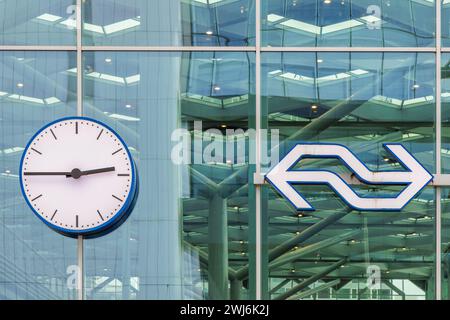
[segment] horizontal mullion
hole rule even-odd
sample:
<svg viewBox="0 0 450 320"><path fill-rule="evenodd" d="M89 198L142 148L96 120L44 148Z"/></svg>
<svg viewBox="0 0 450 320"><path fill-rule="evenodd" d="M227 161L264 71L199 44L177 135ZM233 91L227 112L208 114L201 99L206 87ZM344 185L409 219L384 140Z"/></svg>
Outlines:
<svg viewBox="0 0 450 320"><path fill-rule="evenodd" d="M266 52L435 52L438 50L434 47L261 47L261 51Z"/></svg>
<svg viewBox="0 0 450 320"><path fill-rule="evenodd" d="M0 45L0 51L76 51L77 49L76 45L72 46L47 45Z"/></svg>
<svg viewBox="0 0 450 320"><path fill-rule="evenodd" d="M157 51L155 52L162 51L228 51L237 52L248 51L252 52L256 51L256 47L235 47L227 46L229 47L211 46L206 47L198 46L82 46L82 51Z"/></svg>
<svg viewBox="0 0 450 320"><path fill-rule="evenodd" d="M427 47L261 47L261 52L436 52L437 48L433 47L429 48ZM81 51L147 51L152 52L175 51L217 51L240 52L256 52L256 47L230 47L210 46L206 47L198 46L82 46ZM0 45L0 51L77 51L77 46L37 45ZM441 52L450 52L450 48L442 48Z"/></svg>

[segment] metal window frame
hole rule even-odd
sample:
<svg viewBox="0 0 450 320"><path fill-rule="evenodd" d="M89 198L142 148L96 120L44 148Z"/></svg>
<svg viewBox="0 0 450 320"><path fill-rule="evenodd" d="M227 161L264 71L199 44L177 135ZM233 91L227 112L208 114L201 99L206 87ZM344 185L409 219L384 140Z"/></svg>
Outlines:
<svg viewBox="0 0 450 320"><path fill-rule="evenodd" d="M406 52L429 52L435 54L436 70L436 91L435 122L436 149L435 154L436 173L435 178L440 182L434 184L436 201L435 218L435 299L441 301L441 191L443 186L450 186L450 176L441 174L441 148L442 142L441 131L442 127L441 102L441 53L450 52L450 47L441 48L441 1L435 1L436 20L435 47L261 47L261 0L255 0L255 46L238 47L198 46L83 46L82 39L82 0L76 0L76 45L0 45L0 51L67 51L76 52L77 62L77 116L83 116L83 71L83 52L94 51L127 51L160 52L255 52L255 116L256 176L261 176L261 62L261 52ZM256 300L262 300L262 268L261 209L261 178L255 181L256 221L256 271ZM77 239L77 252L79 268L78 287L78 299L84 299L84 270L83 237Z"/></svg>

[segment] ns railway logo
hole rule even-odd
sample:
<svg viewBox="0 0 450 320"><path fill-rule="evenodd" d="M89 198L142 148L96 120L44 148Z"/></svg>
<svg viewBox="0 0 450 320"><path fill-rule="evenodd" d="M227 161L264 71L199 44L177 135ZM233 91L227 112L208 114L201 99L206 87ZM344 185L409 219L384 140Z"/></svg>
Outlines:
<svg viewBox="0 0 450 320"><path fill-rule="evenodd" d="M313 206L292 186L298 184L329 185L334 191L350 207L359 211L400 211L427 185L432 181L433 177L401 144L384 144L383 147L395 157L404 168L404 171L372 171L351 151L347 147L336 144L297 144L281 161L266 174L265 179L299 211L314 211ZM362 183L374 185L403 185L407 186L395 197L362 197L356 193L348 183L336 173L326 170L317 170L295 169L296 165L304 158L334 158L340 160Z"/></svg>

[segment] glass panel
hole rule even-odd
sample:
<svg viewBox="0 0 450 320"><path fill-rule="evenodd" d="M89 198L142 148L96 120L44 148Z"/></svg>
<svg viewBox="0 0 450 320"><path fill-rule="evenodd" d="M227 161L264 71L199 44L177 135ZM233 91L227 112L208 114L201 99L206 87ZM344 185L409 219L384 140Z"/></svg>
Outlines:
<svg viewBox="0 0 450 320"><path fill-rule="evenodd" d="M254 42L255 27L254 18L254 0L132 0L128 1L112 0L87 0L84 4L84 10L83 41L85 45L102 45L177 46L246 46Z"/></svg>
<svg viewBox="0 0 450 320"><path fill-rule="evenodd" d="M84 54L85 74L85 114L110 124L124 137L137 163L140 181L140 194L134 212L123 226L113 233L101 238L86 242L87 299L209 299L247 297L254 295L254 271L248 280L249 261L254 261L255 251L249 242L254 212L253 187L249 187L248 178L251 174L248 145L251 136L247 130L254 126L254 54L212 52L174 53L93 52ZM239 270L244 276L236 280L235 275Z"/></svg>
<svg viewBox="0 0 450 320"><path fill-rule="evenodd" d="M76 241L62 236L51 230L34 215L25 202L20 191L18 175L20 158L28 140L46 123L61 117L76 114L76 81L66 72L75 66L76 54L63 52L12 52L0 52L0 223L0 285L0 300L7 299L69 299L76 298L75 285L73 274L76 261Z"/></svg>
<svg viewBox="0 0 450 320"><path fill-rule="evenodd" d="M442 300L450 300L450 257L449 253L450 245L450 219L450 188L446 187L441 189L441 242L441 286ZM445 158L442 159L445 161Z"/></svg>
<svg viewBox="0 0 450 320"><path fill-rule="evenodd" d="M450 46L450 1L446 0L442 0L441 11L441 25L442 29L441 30L442 34L442 38L441 43L443 47L447 47Z"/></svg>
<svg viewBox="0 0 450 320"><path fill-rule="evenodd" d="M262 40L264 46L300 46L319 47L326 46L349 47L428 47L434 45L435 23L435 5L433 0L319 0L262 0Z"/></svg>
<svg viewBox="0 0 450 320"><path fill-rule="evenodd" d="M384 143L400 143L431 172L435 172L434 100L435 56L427 53L264 53L262 59L262 104L267 113L263 118L264 125L271 130L279 129L280 142L278 146L280 157L285 155L296 143L305 142L337 143L348 147L373 171L403 170L398 161L382 147ZM317 210L309 212L298 211L272 187L266 186L262 199L263 214L267 246L264 274L268 282L265 288L265 297L276 299L432 299L434 295L434 188L426 188L400 212L381 212L353 211L328 187L320 185L310 186L303 185L295 187ZM326 169L351 179L352 172L338 159L304 159L296 167L311 169ZM395 196L403 190L404 186L382 186L351 183L351 187L361 196ZM367 288L366 282L376 277L376 286ZM313 232L305 231L311 226L318 228ZM307 279L308 286L298 284Z"/></svg>
<svg viewBox="0 0 450 320"><path fill-rule="evenodd" d="M443 53L441 57L441 81L442 91L441 96L442 126L441 134L442 136L442 147L441 151L442 173L450 173L450 121L450 57L450 53Z"/></svg>
<svg viewBox="0 0 450 320"><path fill-rule="evenodd" d="M0 45L75 45L76 41L76 25L75 0L62 0L58 1L50 0L5 0L0 2Z"/></svg>

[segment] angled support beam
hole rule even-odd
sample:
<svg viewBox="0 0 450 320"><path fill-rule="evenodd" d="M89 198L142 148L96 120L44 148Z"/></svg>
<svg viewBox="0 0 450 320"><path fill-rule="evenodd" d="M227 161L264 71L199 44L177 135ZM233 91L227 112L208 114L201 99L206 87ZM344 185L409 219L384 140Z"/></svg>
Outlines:
<svg viewBox="0 0 450 320"><path fill-rule="evenodd" d="M228 177L218 184L217 189L218 187L218 191L222 198L227 198L231 195L237 190L241 188L243 185L248 184L248 168L247 166L233 172L229 177Z"/></svg>
<svg viewBox="0 0 450 320"><path fill-rule="evenodd" d="M112 281L116 278L110 277L109 277L93 288L91 292L90 293L91 298L94 297L94 296L97 292L101 290L106 286Z"/></svg>
<svg viewBox="0 0 450 320"><path fill-rule="evenodd" d="M269 291L269 294L273 294L274 293L283 287L291 281L290 279L285 279Z"/></svg>
<svg viewBox="0 0 450 320"><path fill-rule="evenodd" d="M306 288L311 284L322 278L328 274L334 271L339 268L346 263L346 259L341 259L343 260L338 261L322 271L308 278L292 288L284 293L281 294L274 299L277 300L283 300L287 299L298 292Z"/></svg>
<svg viewBox="0 0 450 320"><path fill-rule="evenodd" d="M397 287L389 281L387 280L385 280L381 281L393 291L395 292L402 297L402 300L405 300L406 296L404 292Z"/></svg>
<svg viewBox="0 0 450 320"><path fill-rule="evenodd" d="M216 194L218 194L218 189L219 191L218 185L213 181L198 171L196 170L191 166L189 166L189 169L193 178L198 182L207 187L208 192L211 197Z"/></svg>
<svg viewBox="0 0 450 320"><path fill-rule="evenodd" d="M188 242L187 241L183 241L183 245L190 248L190 250L197 252L199 257L199 260L202 266L204 266L206 270L207 269L209 260L208 259L208 254L206 253L202 250L194 246ZM228 270L228 274L230 282L231 281L235 279L236 279L236 272L233 268L229 267Z"/></svg>
<svg viewBox="0 0 450 320"><path fill-rule="evenodd" d="M308 297L312 295L339 284L341 280L340 279L336 279L334 280L323 284L312 289L311 289L301 292L298 294L288 298L287 300L299 300Z"/></svg>
<svg viewBox="0 0 450 320"><path fill-rule="evenodd" d="M336 213L325 218L304 230L299 234L276 247L269 252L269 261L272 261L289 251L297 245L301 243L310 238L328 226L334 223L342 218L352 211L349 208L347 211L341 212Z"/></svg>
<svg viewBox="0 0 450 320"><path fill-rule="evenodd" d="M336 244L343 241L353 238L361 232L360 228L356 230L350 231L340 235L332 237L299 249L295 251L288 253L273 261L269 265L269 270L272 270L276 268L291 262L305 255L310 254L317 251Z"/></svg>
<svg viewBox="0 0 450 320"><path fill-rule="evenodd" d="M270 251L269 254L269 263L275 260L293 248L300 243L305 241L319 232L328 226L334 223L339 220L346 215L352 211L349 208L348 210L334 214L328 217L309 227L303 231L298 235L286 241ZM236 276L241 279L245 279L248 275L249 268L247 265L236 272ZM307 250L314 249L309 246L294 252L297 254L302 254L302 250L310 249ZM331 241L331 245L337 242L333 242L334 236L333 238L327 239L325 243L320 242L321 244L325 244Z"/></svg>

